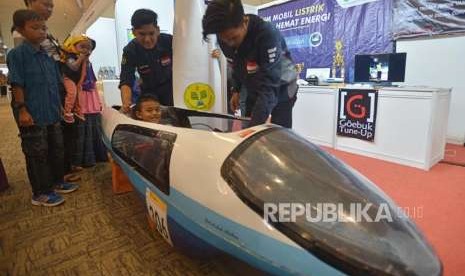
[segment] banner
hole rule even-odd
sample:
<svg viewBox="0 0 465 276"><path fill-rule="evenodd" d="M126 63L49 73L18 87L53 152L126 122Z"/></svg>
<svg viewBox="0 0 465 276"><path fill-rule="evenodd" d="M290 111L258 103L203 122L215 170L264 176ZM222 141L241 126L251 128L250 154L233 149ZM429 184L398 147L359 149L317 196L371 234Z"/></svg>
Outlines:
<svg viewBox="0 0 465 276"><path fill-rule="evenodd" d="M465 0L394 0L393 25L393 35L395 39L410 37L425 36L462 32L465 32Z"/></svg>
<svg viewBox="0 0 465 276"><path fill-rule="evenodd" d="M393 49L391 39L391 29L392 1L372 0L294 0L259 10L257 15L270 22L282 33L291 52L295 64L303 64L304 69L300 77L305 78L306 68L331 68L331 77L338 77L344 76L346 81L353 81L354 63L355 54L391 53Z"/></svg>
<svg viewBox="0 0 465 276"><path fill-rule="evenodd" d="M339 91L338 117L337 119L337 135L355 138L367 141L374 141L375 137L376 123L377 110L378 94L377 90L342 89L341 89Z"/></svg>

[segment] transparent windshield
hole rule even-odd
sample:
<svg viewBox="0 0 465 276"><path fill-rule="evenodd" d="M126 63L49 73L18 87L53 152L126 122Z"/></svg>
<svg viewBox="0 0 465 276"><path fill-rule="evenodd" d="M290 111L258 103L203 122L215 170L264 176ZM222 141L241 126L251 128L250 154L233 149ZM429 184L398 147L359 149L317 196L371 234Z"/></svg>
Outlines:
<svg viewBox="0 0 465 276"><path fill-rule="evenodd" d="M299 244L322 259L351 274L402 275L441 275L441 265L435 254L410 220L401 214L396 206L375 186L359 174L306 140L288 130L275 128L257 134L243 143L232 153L223 166L222 175L244 201L263 216L265 212L275 211L274 216L278 221L265 217L278 229ZM293 220L285 220L289 210L300 211ZM279 209L290 205L296 208ZM269 206L279 206L274 209Z"/></svg>

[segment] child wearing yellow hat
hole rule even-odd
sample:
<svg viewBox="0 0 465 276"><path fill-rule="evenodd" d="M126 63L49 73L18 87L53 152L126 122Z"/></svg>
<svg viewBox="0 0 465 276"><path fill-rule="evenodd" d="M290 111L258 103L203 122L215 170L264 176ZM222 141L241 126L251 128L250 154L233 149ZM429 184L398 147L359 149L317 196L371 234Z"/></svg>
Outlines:
<svg viewBox="0 0 465 276"><path fill-rule="evenodd" d="M74 123L74 116L82 120L85 120L79 104L79 94L81 90L82 83L86 75L87 65L90 55L95 46L92 39L84 35L75 35L67 38L64 43L63 46L64 53L62 59L62 66L63 80L66 92L64 103L64 121L68 123Z"/></svg>

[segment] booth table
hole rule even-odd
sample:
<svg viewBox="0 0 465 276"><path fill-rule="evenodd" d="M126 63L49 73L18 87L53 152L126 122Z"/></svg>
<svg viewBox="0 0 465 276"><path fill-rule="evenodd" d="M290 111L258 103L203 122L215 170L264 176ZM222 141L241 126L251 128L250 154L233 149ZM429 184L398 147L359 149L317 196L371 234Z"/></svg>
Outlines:
<svg viewBox="0 0 465 276"><path fill-rule="evenodd" d="M115 105L119 106L122 105L121 94L121 93L118 87L120 81L118 80L101 80L99 84L101 85L101 89L102 93L105 91L104 95L102 95L104 104L110 107Z"/></svg>
<svg viewBox="0 0 465 276"><path fill-rule="evenodd" d="M375 140L371 142L336 135L338 99L338 88L326 86L304 86L299 89L298 98L293 111L293 129L313 143L357 154L385 160L422 169L428 170L443 158L445 149L451 89L420 87L384 87L378 89L378 99L376 129Z"/></svg>

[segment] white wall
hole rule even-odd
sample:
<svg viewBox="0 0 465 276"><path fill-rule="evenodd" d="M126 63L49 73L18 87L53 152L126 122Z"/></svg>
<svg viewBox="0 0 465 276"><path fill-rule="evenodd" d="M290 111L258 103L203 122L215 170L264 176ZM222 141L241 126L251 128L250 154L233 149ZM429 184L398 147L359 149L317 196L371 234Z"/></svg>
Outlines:
<svg viewBox="0 0 465 276"><path fill-rule="evenodd" d="M172 34L173 30L174 14L174 0L117 0L115 6L115 15L117 35L117 44L119 63L121 60L123 49L128 44L128 37L127 30L132 29L131 22L131 17L135 10L143 8L154 10L158 15L158 24L162 32Z"/></svg>
<svg viewBox="0 0 465 276"><path fill-rule="evenodd" d="M448 141L461 144L465 142L465 36L460 36L456 37L452 37L429 39L397 41L397 52L407 52L406 78L405 85L421 85L437 87L449 87L453 88L452 93L447 135Z"/></svg>
<svg viewBox="0 0 465 276"><path fill-rule="evenodd" d="M245 4L243 4L245 14L258 14L258 6L249 5Z"/></svg>
<svg viewBox="0 0 465 276"><path fill-rule="evenodd" d="M95 73L96 75L101 66L111 66L116 68L116 74L119 75L119 63L116 40L116 36L115 19L107 18L100 17L88 28L86 34L90 37L95 40L97 46L90 58L91 63L92 62Z"/></svg>
<svg viewBox="0 0 465 276"><path fill-rule="evenodd" d="M106 10L110 8L114 9L114 0L94 0L90 5L80 19L76 24L71 32L73 35L85 33L86 29L94 23L100 17L104 14ZM105 17L114 17L114 15L108 15Z"/></svg>

